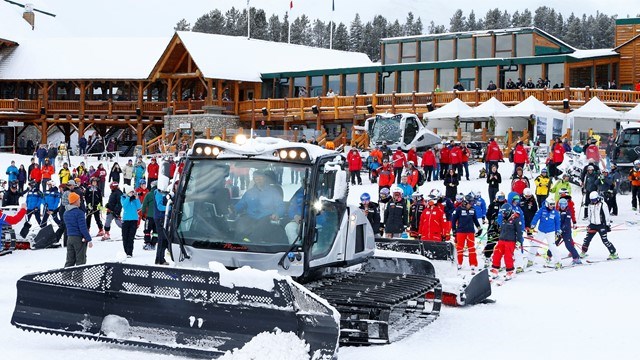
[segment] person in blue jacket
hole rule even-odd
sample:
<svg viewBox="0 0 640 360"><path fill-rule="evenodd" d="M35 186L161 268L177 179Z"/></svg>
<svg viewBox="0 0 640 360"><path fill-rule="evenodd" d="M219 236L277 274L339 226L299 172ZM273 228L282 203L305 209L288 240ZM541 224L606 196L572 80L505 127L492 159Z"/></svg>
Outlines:
<svg viewBox="0 0 640 360"><path fill-rule="evenodd" d="M481 226L479 222L473 207L474 197L469 194L465 196L460 206L455 209L451 218L453 234L455 234L457 255L458 269L462 269L462 264L464 257L464 247L467 247L469 255L469 262L472 274L475 273L475 270L478 265L475 247L475 236L480 236L482 232ZM475 227L478 229L476 233Z"/></svg>
<svg viewBox="0 0 640 360"><path fill-rule="evenodd" d="M26 195L27 215L27 222L29 222L32 215L34 215L39 225L42 223L41 218L41 213L40 209L44 201L44 197L37 184L34 180L31 180L29 184L29 188Z"/></svg>
<svg viewBox="0 0 640 360"><path fill-rule="evenodd" d="M7 169L6 173L8 176L8 182L10 183L18 179L18 169L15 165L15 160L14 162L12 159L11 164Z"/></svg>
<svg viewBox="0 0 640 360"><path fill-rule="evenodd" d="M132 257L135 235L137 228L139 216L138 213L142 205L140 201L137 197L137 193L133 187L129 185L125 185L125 191L121 198L121 203L123 211L122 220L122 237L124 250L128 258Z"/></svg>
<svg viewBox="0 0 640 360"><path fill-rule="evenodd" d="M144 163L139 159L134 167L134 185L139 184L142 179L144 179L145 174L146 170Z"/></svg>
<svg viewBox="0 0 640 360"><path fill-rule="evenodd" d="M572 265L578 265L582 264L579 254L574 245L574 242L572 236L572 217L571 210L569 207L569 201L565 198L561 198L558 202L557 209L560 215L560 220L562 236L562 241L567 249L570 253L572 257Z"/></svg>
<svg viewBox="0 0 640 360"><path fill-rule="evenodd" d="M561 259L563 258L558 245L562 239L560 215L555 208L556 204L554 197L550 196L544 202L544 206L539 209L534 216L531 225L533 229L539 222L537 237L539 241L546 242L552 254L551 261L557 269L562 267ZM536 241L532 241L529 254L529 261L532 262L537 253L538 245L536 245Z"/></svg>
<svg viewBox="0 0 640 360"><path fill-rule="evenodd" d="M487 219L486 221L487 209L486 203L485 201L481 196L480 192L477 193L471 192L474 198L473 207L476 213L477 218L478 220L482 219L482 223L486 225Z"/></svg>
<svg viewBox="0 0 640 360"><path fill-rule="evenodd" d="M51 180L46 183L47 189L44 193L44 215L42 221L42 226L46 225L49 217L51 217L56 224L60 225L61 220L58 212L61 200L61 195L58 189Z"/></svg>

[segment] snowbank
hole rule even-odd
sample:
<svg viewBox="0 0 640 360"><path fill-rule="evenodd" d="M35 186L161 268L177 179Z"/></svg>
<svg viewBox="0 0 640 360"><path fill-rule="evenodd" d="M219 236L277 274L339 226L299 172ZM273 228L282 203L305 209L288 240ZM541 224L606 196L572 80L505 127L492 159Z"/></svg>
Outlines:
<svg viewBox="0 0 640 360"><path fill-rule="evenodd" d="M224 354L219 360L253 360L264 359L293 360L302 360L309 359L310 346L291 332L284 332L276 328L274 332L264 332L257 335L241 349L235 349Z"/></svg>

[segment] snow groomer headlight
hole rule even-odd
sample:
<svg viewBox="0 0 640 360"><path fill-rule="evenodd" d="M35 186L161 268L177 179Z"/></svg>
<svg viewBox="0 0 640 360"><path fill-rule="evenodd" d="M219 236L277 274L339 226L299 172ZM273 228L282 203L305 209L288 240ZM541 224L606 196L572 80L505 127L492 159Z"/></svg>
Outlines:
<svg viewBox="0 0 640 360"><path fill-rule="evenodd" d="M222 151L219 147L208 145L199 145L194 149L194 153L197 157L198 156L217 157Z"/></svg>
<svg viewBox="0 0 640 360"><path fill-rule="evenodd" d="M291 161L304 162L309 162L309 155L305 148L288 148L286 149L282 149L275 151L273 155L283 160Z"/></svg>

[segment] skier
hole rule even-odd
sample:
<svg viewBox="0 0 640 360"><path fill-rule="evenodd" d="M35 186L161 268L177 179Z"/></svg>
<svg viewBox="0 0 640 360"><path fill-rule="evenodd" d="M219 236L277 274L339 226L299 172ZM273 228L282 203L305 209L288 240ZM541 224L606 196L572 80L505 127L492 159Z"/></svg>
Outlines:
<svg viewBox="0 0 640 360"><path fill-rule="evenodd" d="M58 213L59 208L60 204L61 195L58 189L50 179L47 184L47 189L44 193L44 206L45 204L44 215L42 221L42 226L46 225L49 217L51 217L56 224L60 225L61 220Z"/></svg>
<svg viewBox="0 0 640 360"><path fill-rule="evenodd" d="M604 195L605 200L608 207L612 216L618 216L617 196L620 180L620 175L617 170L617 166L615 164L611 164L611 171L607 173L607 174L604 180L606 183L610 184L610 188L606 192Z"/></svg>
<svg viewBox="0 0 640 360"><path fill-rule="evenodd" d="M577 228L577 221L575 209L575 205L568 190L563 188L559 190L560 199L557 201L564 199L566 200L568 204L567 207L572 219L574 229Z"/></svg>
<svg viewBox="0 0 640 360"><path fill-rule="evenodd" d="M385 227L385 233L387 238L401 237L408 223L408 214L405 200L403 197L403 191L399 186L395 186L391 189L392 199L387 206L384 213Z"/></svg>
<svg viewBox="0 0 640 360"><path fill-rule="evenodd" d="M513 157L514 169L517 170L518 168L523 169L525 165L529 163L529 156L527 151L522 141L518 141L513 151ZM516 171L513 172L516 174Z"/></svg>
<svg viewBox="0 0 640 360"><path fill-rule="evenodd" d="M592 165L588 165L586 174L583 177L582 187L582 191L584 199L583 203L584 209L584 216L583 220L587 220L588 213L587 210L589 203L589 199L586 195L596 191L597 194L597 187L598 173Z"/></svg>
<svg viewBox="0 0 640 360"><path fill-rule="evenodd" d="M608 207L607 206L597 192L594 191L589 194L590 203L588 206L588 214L589 224L587 228L587 234L584 240L580 257L583 258L587 256L587 252L591 241L597 232L598 233L603 243L608 249L610 254L608 259L613 260L619 258L617 254L614 246L608 239L607 233L611 231Z"/></svg>
<svg viewBox="0 0 640 360"><path fill-rule="evenodd" d="M495 200L496 194L500 191L499 186L501 182L501 174L497 171L498 169L497 165L493 164L491 167L491 171L487 174L487 179L489 198L490 203Z"/></svg>
<svg viewBox="0 0 640 360"><path fill-rule="evenodd" d="M632 210L637 211L640 199L640 159L633 161L633 167L630 171L628 178L631 183L632 203Z"/></svg>
<svg viewBox="0 0 640 360"><path fill-rule="evenodd" d="M480 192L476 193L472 192L470 193L474 198L473 206L475 210L478 220L482 219L482 223L485 224L487 223L486 215L487 213L487 208L485 200L482 198Z"/></svg>
<svg viewBox="0 0 640 360"><path fill-rule="evenodd" d="M40 209L44 201L44 195L39 189L37 182L32 179L29 183L29 189L26 196L27 216L26 222L29 222L33 214L39 226L42 223L41 216L41 211Z"/></svg>
<svg viewBox="0 0 640 360"><path fill-rule="evenodd" d="M520 219L520 215L518 211L514 211L511 205L506 204L501 207L499 217L503 219L500 229L500 233L498 242L493 251L493 257L491 275L495 280L498 276L502 258L503 257L507 273L504 279L509 280L514 277L514 253L516 246L516 242L522 244L522 227Z"/></svg>
<svg viewBox="0 0 640 360"><path fill-rule="evenodd" d="M517 167L514 173L511 178L512 179L511 186L511 191L515 192L522 196L523 194L523 190L530 187L530 183L528 178L523 175L523 167Z"/></svg>
<svg viewBox="0 0 640 360"><path fill-rule="evenodd" d="M372 227L375 234L377 234L379 230L380 226L380 214L379 205L375 202L370 202L371 198L369 194L365 192L360 197L360 205L359 207L364 213Z"/></svg>
<svg viewBox="0 0 640 360"><path fill-rule="evenodd" d="M381 216L379 229L375 229L373 230L382 235L384 234L384 220L383 216L388 205L391 200L390 192L388 188L382 188L379 193L379 199L378 203L379 207L379 212Z"/></svg>
<svg viewBox="0 0 640 360"><path fill-rule="evenodd" d="M101 237L105 235L101 219L101 215L102 205L103 199L98 184L99 181L98 178L92 178L90 186L86 190L84 195L87 208L86 221L86 226L90 231L91 225L91 218L93 217L98 227L99 231L96 235L96 237Z"/></svg>
<svg viewBox="0 0 640 360"><path fill-rule="evenodd" d="M547 174L547 169L543 168L540 174L534 180L536 187L535 193L537 202L539 207L542 207L544 200L549 196L551 185L552 187L552 182L551 178Z"/></svg>
<svg viewBox="0 0 640 360"><path fill-rule="evenodd" d="M391 163L392 163L395 178L398 184L400 183L401 175L406 162L406 157L405 155L399 147L393 154Z"/></svg>
<svg viewBox="0 0 640 360"><path fill-rule="evenodd" d="M154 195L156 188L157 182L152 182L152 187L148 193L144 196L142 204L141 213L141 218L145 221L144 232L144 243L143 250L155 250L157 242L157 233L155 225L154 218L155 202Z"/></svg>
<svg viewBox="0 0 640 360"><path fill-rule="evenodd" d="M362 186L362 180L360 174L362 167L362 160L360 154L356 148L351 148L347 156L347 159L351 185L356 185L356 177L358 181L357 184Z"/></svg>
<svg viewBox="0 0 640 360"><path fill-rule="evenodd" d="M488 227L487 230L487 240L483 252L485 259L485 267L488 267L491 262L491 257L500 233L500 228L497 223L497 218L501 208L506 202L506 197L503 191L499 191L496 195L495 199L491 202L487 210Z"/></svg>
<svg viewBox="0 0 640 360"><path fill-rule="evenodd" d="M551 263L555 262L554 266L557 270L563 266L561 262L562 256L557 245L559 244L562 238L560 216L556 208L556 202L551 196L545 200L544 205L536 213L532 221L531 225L533 229L540 222L538 236L539 240L546 242L552 254ZM529 259L531 260L533 256L537 255L538 246L533 241L530 250L530 255Z"/></svg>
<svg viewBox="0 0 640 360"><path fill-rule="evenodd" d="M135 235L138 223L138 212L141 208L141 204L133 187L129 185L125 185L125 194L122 195L120 201L123 210L122 223L122 235L123 247L128 259L131 258L133 252Z"/></svg>
<svg viewBox="0 0 640 360"><path fill-rule="evenodd" d="M520 205L521 198L516 192L510 192L507 197L507 202L511 207L511 211L519 213L518 220L520 223L519 230L524 233L524 213ZM518 273L522 272L525 265L529 265L524 263L524 251L522 245L523 241L523 237L521 233L519 244L518 243L517 250L514 256L516 265L516 272ZM502 212L499 212L497 219L497 224L502 227L503 217ZM494 251L495 254L495 248Z"/></svg>
<svg viewBox="0 0 640 360"><path fill-rule="evenodd" d="M379 175L378 181L379 191L385 188L388 190L394 184L395 178L392 166L389 163L388 159L384 157L383 163L378 173Z"/></svg>
<svg viewBox="0 0 640 360"><path fill-rule="evenodd" d="M532 236L533 234L531 227L531 222L534 216L537 212L539 208L537 202L536 198L534 198L532 192L530 188L526 188L523 192L523 197L521 203L521 207L523 211L524 215L524 228L528 236Z"/></svg>
<svg viewBox="0 0 640 360"><path fill-rule="evenodd" d="M427 206L422 194L418 192L414 192L412 195L412 201L409 209L409 235L414 238L418 236L421 219L421 215Z"/></svg>
<svg viewBox="0 0 640 360"><path fill-rule="evenodd" d="M444 185L446 189L445 191L446 195L450 200L454 200L457 193L457 187L459 183L459 179L453 168L450 168L447 172L446 176L443 175L443 179Z"/></svg>
<svg viewBox="0 0 640 360"><path fill-rule="evenodd" d="M438 200L434 193L433 195L429 195L426 207L420 216L419 229L420 239L424 241L443 241L448 240L448 233L446 223L446 218L442 209L438 204Z"/></svg>
<svg viewBox="0 0 640 360"><path fill-rule="evenodd" d="M429 195L437 199L437 206L441 209L445 216L444 229L443 233L444 235L443 240L446 241L450 239L451 229L451 220L453 213L455 209L453 202L449 198L445 196L437 189L432 189Z"/></svg>
<svg viewBox="0 0 640 360"><path fill-rule="evenodd" d="M110 185L111 193L109 197L107 205L106 204L107 214L104 229L105 231L102 240L109 240L112 238L110 236L111 222L115 220L116 225L121 228L122 228L121 212L122 208L121 202L122 192L119 188L117 183L113 182Z"/></svg>
<svg viewBox="0 0 640 360"><path fill-rule="evenodd" d="M579 254L575 248L572 236L572 222L574 225L573 218L569 205L569 201L565 198L561 198L558 202L557 209L559 213L561 226L562 240L566 248L570 253L572 257L572 265L577 265L581 264L581 262Z"/></svg>
<svg viewBox="0 0 640 360"><path fill-rule="evenodd" d="M557 202L558 201L560 197L560 193L559 193L561 189L565 189L568 193L570 196L571 194L571 190L570 175L566 172L562 174L562 180L560 181L555 182L552 186L549 192L554 194L554 197Z"/></svg>
<svg viewBox="0 0 640 360"><path fill-rule="evenodd" d="M464 198L463 205L455 210L451 219L453 232L456 238L456 243L458 270L460 268L461 270L464 256L464 248L466 244L469 255L469 264L473 275L478 264L475 248L475 236L480 236L482 232L482 229L472 205L474 201L474 197L469 194ZM476 233L474 226L478 229Z"/></svg>

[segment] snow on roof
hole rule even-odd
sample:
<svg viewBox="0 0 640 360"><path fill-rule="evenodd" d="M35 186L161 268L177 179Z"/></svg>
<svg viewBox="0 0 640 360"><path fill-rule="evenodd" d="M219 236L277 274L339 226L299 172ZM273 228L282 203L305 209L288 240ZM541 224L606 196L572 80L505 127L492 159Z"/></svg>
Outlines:
<svg viewBox="0 0 640 360"><path fill-rule="evenodd" d="M375 65L366 54L350 52L268 41L241 37L181 31L177 33L187 50L205 78L214 78L243 81L261 82L261 73L269 73L307 71L335 68L347 68Z"/></svg>
<svg viewBox="0 0 640 360"><path fill-rule="evenodd" d="M500 111L495 114L496 118L500 117L503 118L524 117L528 119L531 115L542 116L564 119L565 115L558 111L552 109L542 103L533 96L531 96L520 103L510 108Z"/></svg>
<svg viewBox="0 0 640 360"><path fill-rule="evenodd" d="M0 80L95 79L146 79L168 43L169 38L32 38L25 41L20 41L19 46L7 48L0 50Z"/></svg>
<svg viewBox="0 0 640 360"><path fill-rule="evenodd" d="M494 116L499 112L508 109L508 107L494 97L493 97L478 106L471 109L460 114L460 118L469 120L478 119L485 119Z"/></svg>
<svg viewBox="0 0 640 360"><path fill-rule="evenodd" d="M456 97L454 100L450 102L438 109L424 114L423 117L425 120L454 118L458 116L462 113L471 110L472 108Z"/></svg>
<svg viewBox="0 0 640 360"><path fill-rule="evenodd" d="M619 54L613 49L588 49L586 50L576 50L572 53L568 55L572 57L578 59L590 58L608 56L618 56Z"/></svg>
<svg viewBox="0 0 640 360"><path fill-rule="evenodd" d="M596 97L594 97L581 107L577 110L573 111L567 115L568 118L609 119L618 120L622 119L622 113L612 109L606 105L599 99Z"/></svg>

